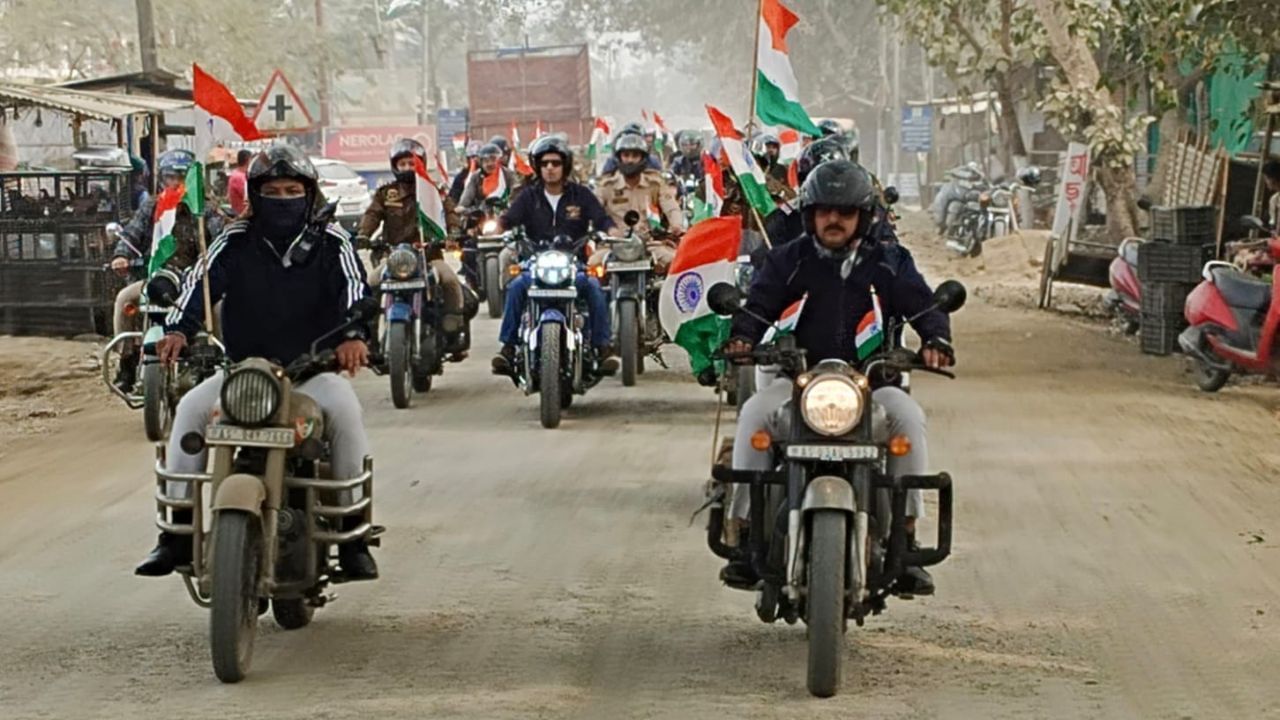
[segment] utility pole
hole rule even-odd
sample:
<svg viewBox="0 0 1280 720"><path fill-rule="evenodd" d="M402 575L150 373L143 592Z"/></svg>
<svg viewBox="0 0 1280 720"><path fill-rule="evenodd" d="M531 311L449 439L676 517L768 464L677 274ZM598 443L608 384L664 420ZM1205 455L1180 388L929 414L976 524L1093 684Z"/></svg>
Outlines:
<svg viewBox="0 0 1280 720"><path fill-rule="evenodd" d="M897 21L895 19L893 31L894 52L893 59L893 71L891 93L891 118L893 131L889 145L891 156L892 182L900 185L899 173L900 169L902 112L901 89L902 38Z"/></svg>
<svg viewBox="0 0 1280 720"><path fill-rule="evenodd" d="M321 42L320 50L318 98L320 106L320 123L322 132L330 126L331 119L330 96L330 84L329 69L327 59L328 45L325 41L325 33L323 9L323 0L315 0L315 17L317 36Z"/></svg>
<svg viewBox="0 0 1280 720"><path fill-rule="evenodd" d="M419 119L419 125L425 126L430 122L432 98L430 43L430 24L427 0L422 0L421 5L422 14L421 21L422 60L421 97Z"/></svg>
<svg viewBox="0 0 1280 720"><path fill-rule="evenodd" d="M157 50L155 36L152 0L136 0L136 6L139 46L141 56L142 72L147 73L155 72L158 68Z"/></svg>

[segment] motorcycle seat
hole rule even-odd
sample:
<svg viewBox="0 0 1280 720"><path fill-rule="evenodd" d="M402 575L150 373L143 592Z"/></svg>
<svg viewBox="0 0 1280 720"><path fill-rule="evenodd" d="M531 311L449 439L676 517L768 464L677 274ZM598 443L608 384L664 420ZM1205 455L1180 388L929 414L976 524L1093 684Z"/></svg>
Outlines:
<svg viewBox="0 0 1280 720"><path fill-rule="evenodd" d="M1249 276L1233 268L1218 266L1210 270L1215 285L1230 306L1241 309L1260 310L1268 308L1271 298L1271 285L1265 282Z"/></svg>

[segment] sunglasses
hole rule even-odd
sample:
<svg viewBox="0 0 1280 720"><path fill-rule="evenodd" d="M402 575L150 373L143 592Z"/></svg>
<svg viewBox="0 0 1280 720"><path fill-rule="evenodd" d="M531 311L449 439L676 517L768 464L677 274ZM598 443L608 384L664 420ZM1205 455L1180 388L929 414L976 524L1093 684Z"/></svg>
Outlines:
<svg viewBox="0 0 1280 720"><path fill-rule="evenodd" d="M560 160L556 160L548 159L541 162L541 167L562 167L564 163Z"/></svg>

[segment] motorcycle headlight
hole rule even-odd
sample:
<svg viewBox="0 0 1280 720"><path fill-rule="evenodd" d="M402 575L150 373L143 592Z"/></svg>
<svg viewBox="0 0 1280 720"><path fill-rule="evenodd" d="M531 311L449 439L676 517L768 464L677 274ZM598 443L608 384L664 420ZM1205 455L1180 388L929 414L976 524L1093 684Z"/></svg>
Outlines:
<svg viewBox="0 0 1280 720"><path fill-rule="evenodd" d="M861 420L864 409L864 400L862 392L850 378L836 375L826 375L813 380L802 392L800 399L801 415L805 422L814 432L827 436L834 437L846 434L854 429Z"/></svg>
<svg viewBox="0 0 1280 720"><path fill-rule="evenodd" d="M497 234L499 226L496 219L489 219L482 224L481 231L482 235L492 235Z"/></svg>
<svg viewBox="0 0 1280 720"><path fill-rule="evenodd" d="M281 390L279 382L271 373L259 368L243 368L232 371L224 383L221 393L221 404L223 410L231 421L238 425L253 427L263 425L270 421L278 409L281 401Z"/></svg>
<svg viewBox="0 0 1280 720"><path fill-rule="evenodd" d="M990 206L992 202L992 195L987 192L981 192L978 198L979 205L984 208Z"/></svg>
<svg viewBox="0 0 1280 720"><path fill-rule="evenodd" d="M533 268L535 277L539 283L545 286L554 287L566 285L573 279L573 265L572 260L568 254L560 251L548 251L540 254L535 258Z"/></svg>
<svg viewBox="0 0 1280 720"><path fill-rule="evenodd" d="M177 300L180 293L181 281L177 274L163 267L147 282L144 293L148 304L163 307L171 306Z"/></svg>
<svg viewBox="0 0 1280 720"><path fill-rule="evenodd" d="M645 253L645 248L643 242L636 240L625 242L612 244L611 254L617 261L624 262L633 262L641 260Z"/></svg>
<svg viewBox="0 0 1280 720"><path fill-rule="evenodd" d="M386 262L387 272L394 278L398 280L409 279L418 273L418 260L417 255L414 251L404 247L400 247L390 253Z"/></svg>

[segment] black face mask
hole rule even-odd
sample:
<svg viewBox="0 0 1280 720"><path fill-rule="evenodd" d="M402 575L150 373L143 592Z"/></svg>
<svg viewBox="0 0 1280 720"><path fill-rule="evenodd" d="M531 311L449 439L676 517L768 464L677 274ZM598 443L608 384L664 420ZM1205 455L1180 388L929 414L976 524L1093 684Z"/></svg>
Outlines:
<svg viewBox="0 0 1280 720"><path fill-rule="evenodd" d="M644 160L636 162L619 162L618 168L625 177L633 177L642 173L647 166Z"/></svg>
<svg viewBox="0 0 1280 720"><path fill-rule="evenodd" d="M271 240L288 241L300 234L304 228L308 217L309 201L307 197L295 198L275 198L261 197L254 211L254 217L264 236Z"/></svg>
<svg viewBox="0 0 1280 720"><path fill-rule="evenodd" d="M415 176L415 172L411 170L406 171L397 171L393 174L398 183L406 184L414 182Z"/></svg>

